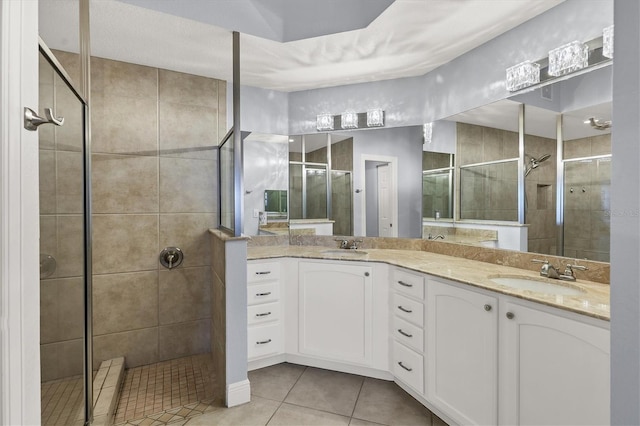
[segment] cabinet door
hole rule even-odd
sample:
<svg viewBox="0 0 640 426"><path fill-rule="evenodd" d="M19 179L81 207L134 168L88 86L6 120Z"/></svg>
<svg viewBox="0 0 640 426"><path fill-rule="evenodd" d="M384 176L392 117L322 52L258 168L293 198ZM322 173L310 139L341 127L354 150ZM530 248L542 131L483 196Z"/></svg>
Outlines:
<svg viewBox="0 0 640 426"><path fill-rule="evenodd" d="M299 353L336 360L370 366L372 362L372 274L372 267L343 263L326 263L299 262Z"/></svg>
<svg viewBox="0 0 640 426"><path fill-rule="evenodd" d="M435 281L427 280L427 399L460 424L479 424L488 425L497 423L497 350L497 302L496 298Z"/></svg>
<svg viewBox="0 0 640 426"><path fill-rule="evenodd" d="M609 364L610 360L609 333L608 329L506 302L501 313L500 326L501 338L500 351L502 363L500 401L500 424L540 425L609 424Z"/></svg>

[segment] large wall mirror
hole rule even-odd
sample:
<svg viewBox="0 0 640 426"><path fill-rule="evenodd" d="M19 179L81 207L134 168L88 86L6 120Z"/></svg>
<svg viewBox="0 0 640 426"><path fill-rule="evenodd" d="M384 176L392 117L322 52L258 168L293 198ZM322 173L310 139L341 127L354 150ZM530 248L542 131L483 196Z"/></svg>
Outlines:
<svg viewBox="0 0 640 426"><path fill-rule="evenodd" d="M423 209L423 236L444 235L446 239L488 246L609 262L609 217L611 146L611 67L605 67L520 95L441 120L454 126L455 134L454 211L451 221L436 219L430 211ZM439 191L437 182L423 178L424 194ZM434 140L438 132L438 121L433 128Z"/></svg>
<svg viewBox="0 0 640 426"><path fill-rule="evenodd" d="M288 160L289 138L285 135L279 135L256 133L243 133L243 140L244 170L243 174L245 191L244 206L244 233L248 235L272 235L288 233L288 199L289 171Z"/></svg>
<svg viewBox="0 0 640 426"><path fill-rule="evenodd" d="M397 128L342 131L291 136L289 145L290 205L290 228L292 233L317 235L406 237L421 238L422 196L421 174L422 170L422 126L410 126Z"/></svg>
<svg viewBox="0 0 640 426"><path fill-rule="evenodd" d="M245 139L245 232L250 235L287 233L346 236L384 236L414 238L443 238L448 241L602 261L609 261L609 208L611 149L611 67L603 67L434 122L430 140L425 143L422 126L354 130L289 136L252 134Z"/></svg>

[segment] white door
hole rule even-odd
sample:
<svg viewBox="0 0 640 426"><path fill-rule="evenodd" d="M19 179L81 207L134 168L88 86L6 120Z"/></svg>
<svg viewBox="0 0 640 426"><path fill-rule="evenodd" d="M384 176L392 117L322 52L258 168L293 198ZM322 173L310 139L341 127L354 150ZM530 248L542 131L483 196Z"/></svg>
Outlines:
<svg viewBox="0 0 640 426"><path fill-rule="evenodd" d="M380 237L393 237L393 225L391 215L391 191L392 191L390 179L390 164L384 164L377 167L378 187L378 224L379 228L378 235Z"/></svg>
<svg viewBox="0 0 640 426"><path fill-rule="evenodd" d="M435 281L427 280L427 291L427 399L457 422L463 424L497 425L498 405L498 349L497 298Z"/></svg>
<svg viewBox="0 0 640 426"><path fill-rule="evenodd" d="M38 133L23 129L23 107L38 108L38 1L0 1L0 245L0 349L0 424L40 424L40 413L39 290L39 268Z"/></svg>
<svg viewBox="0 0 640 426"><path fill-rule="evenodd" d="M500 315L500 356L501 360L500 389L500 424L539 425L605 425L610 423L610 355L610 330L511 303L505 303Z"/></svg>

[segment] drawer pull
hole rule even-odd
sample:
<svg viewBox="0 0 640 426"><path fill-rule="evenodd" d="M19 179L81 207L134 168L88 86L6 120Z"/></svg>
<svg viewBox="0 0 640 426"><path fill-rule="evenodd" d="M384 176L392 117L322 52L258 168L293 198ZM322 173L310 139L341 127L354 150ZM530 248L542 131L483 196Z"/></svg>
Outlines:
<svg viewBox="0 0 640 426"><path fill-rule="evenodd" d="M398 310L399 309L404 312L407 313L411 313L414 311L405 308L401 306L398 306Z"/></svg>
<svg viewBox="0 0 640 426"><path fill-rule="evenodd" d="M264 317L272 314L270 313L272 312L268 312L264 313L256 314L256 317Z"/></svg>
<svg viewBox="0 0 640 426"><path fill-rule="evenodd" d="M257 341L256 344L259 345L267 344L271 342L273 340L271 339L266 339L268 340L261 341Z"/></svg>
<svg viewBox="0 0 640 426"><path fill-rule="evenodd" d="M407 371L411 372L414 369L405 366L401 361L397 363L399 364L398 365Z"/></svg>
<svg viewBox="0 0 640 426"><path fill-rule="evenodd" d="M408 287L413 287L413 284L406 283L401 280L398 280L398 283L403 286Z"/></svg>
<svg viewBox="0 0 640 426"><path fill-rule="evenodd" d="M262 293L256 293L257 298L258 297L262 296L266 296L271 295L271 292L266 292Z"/></svg>
<svg viewBox="0 0 640 426"><path fill-rule="evenodd" d="M267 275L271 273L271 271L258 271L254 273L257 275Z"/></svg>
<svg viewBox="0 0 640 426"><path fill-rule="evenodd" d="M396 330L401 334L407 337L411 338L413 337L412 334L409 334L405 332L401 329Z"/></svg>

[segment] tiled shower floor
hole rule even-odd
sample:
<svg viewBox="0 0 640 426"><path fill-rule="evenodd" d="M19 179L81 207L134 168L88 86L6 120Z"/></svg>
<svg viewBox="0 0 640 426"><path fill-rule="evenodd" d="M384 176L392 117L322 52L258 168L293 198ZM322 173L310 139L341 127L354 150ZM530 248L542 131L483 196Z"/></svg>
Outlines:
<svg viewBox="0 0 640 426"><path fill-rule="evenodd" d="M206 411L214 397L214 382L213 365L210 354L202 354L133 368L126 370L119 400L115 415L115 424L141 424L140 419L146 424L157 422L167 423L188 418Z"/></svg>
<svg viewBox="0 0 640 426"><path fill-rule="evenodd" d="M78 425L83 425L84 421L83 402L83 383L82 376L68 378L41 383L41 422L43 426L50 426L59 425L63 426Z"/></svg>

